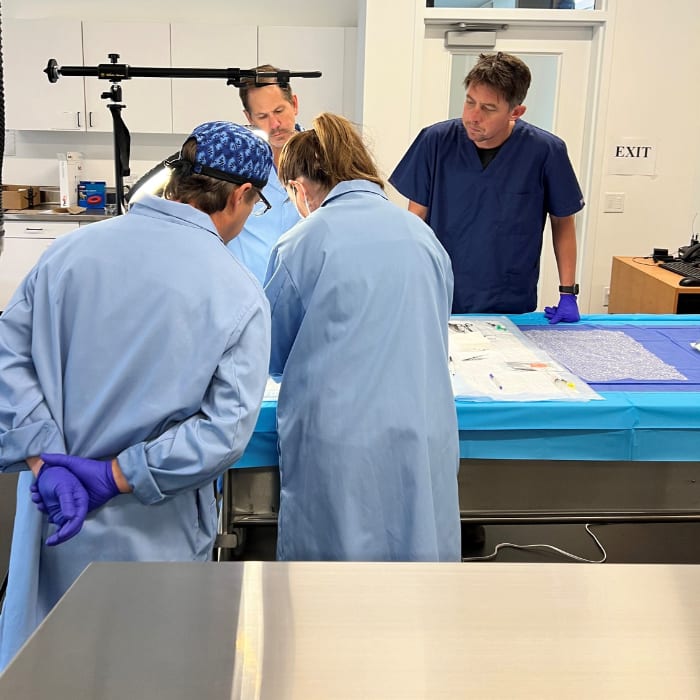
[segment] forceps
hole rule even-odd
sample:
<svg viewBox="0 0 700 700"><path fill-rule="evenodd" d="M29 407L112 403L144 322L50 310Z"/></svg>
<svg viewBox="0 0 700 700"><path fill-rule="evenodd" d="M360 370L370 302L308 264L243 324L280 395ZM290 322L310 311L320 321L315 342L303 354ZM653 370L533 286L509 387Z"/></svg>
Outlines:
<svg viewBox="0 0 700 700"><path fill-rule="evenodd" d="M461 333L470 332L474 332L472 325L472 323L464 321L465 322L460 322L450 321L448 324L449 328Z"/></svg>

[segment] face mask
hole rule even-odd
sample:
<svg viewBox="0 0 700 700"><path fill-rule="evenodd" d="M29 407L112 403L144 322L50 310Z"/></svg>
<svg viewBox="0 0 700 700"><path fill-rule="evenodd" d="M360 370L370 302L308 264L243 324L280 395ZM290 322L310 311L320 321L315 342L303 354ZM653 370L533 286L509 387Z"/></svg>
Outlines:
<svg viewBox="0 0 700 700"><path fill-rule="evenodd" d="M299 212L302 217L306 218L312 214L306 195L304 192L302 192L305 206L306 206L307 214L305 215L300 212Z"/></svg>
<svg viewBox="0 0 700 700"><path fill-rule="evenodd" d="M293 192L301 191L304 203L306 209L306 213L304 213L298 204L298 197L297 193L293 198L294 203L295 201L295 206L301 218L308 218L312 213L305 191L296 183L292 184L290 182L290 186L293 190Z"/></svg>

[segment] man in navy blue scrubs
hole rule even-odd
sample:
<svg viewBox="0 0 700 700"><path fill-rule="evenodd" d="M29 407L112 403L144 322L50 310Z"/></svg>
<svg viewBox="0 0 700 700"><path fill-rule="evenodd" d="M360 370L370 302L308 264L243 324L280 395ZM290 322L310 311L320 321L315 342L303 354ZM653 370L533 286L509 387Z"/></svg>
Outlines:
<svg viewBox="0 0 700 700"><path fill-rule="evenodd" d="M422 129L389 180L409 200L409 209L429 224L451 257L455 280L453 313L521 313L533 311L537 304L537 288L544 227L549 214L560 283L560 303L544 310L551 323L578 321L576 273L576 237L574 216L585 204L563 140L521 119L525 112L524 100L532 77L526 64L515 56L500 52L481 56L465 79L466 97L462 118L444 121Z"/></svg>

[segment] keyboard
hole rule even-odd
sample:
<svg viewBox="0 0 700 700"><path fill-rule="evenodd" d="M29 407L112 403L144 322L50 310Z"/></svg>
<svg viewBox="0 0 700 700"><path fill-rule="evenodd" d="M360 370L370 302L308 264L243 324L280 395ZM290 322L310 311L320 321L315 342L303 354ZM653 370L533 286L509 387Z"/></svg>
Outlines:
<svg viewBox="0 0 700 700"><path fill-rule="evenodd" d="M700 268L682 261L670 261L672 262L661 263L658 267L672 271L682 276L700 280Z"/></svg>

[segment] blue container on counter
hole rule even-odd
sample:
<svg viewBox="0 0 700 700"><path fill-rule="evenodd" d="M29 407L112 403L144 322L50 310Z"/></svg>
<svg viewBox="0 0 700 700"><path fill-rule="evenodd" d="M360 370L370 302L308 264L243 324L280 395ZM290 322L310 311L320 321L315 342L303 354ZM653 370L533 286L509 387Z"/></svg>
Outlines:
<svg viewBox="0 0 700 700"><path fill-rule="evenodd" d="M105 199L106 183L102 181L80 181L78 187L78 204L88 209L104 209L105 205Z"/></svg>

